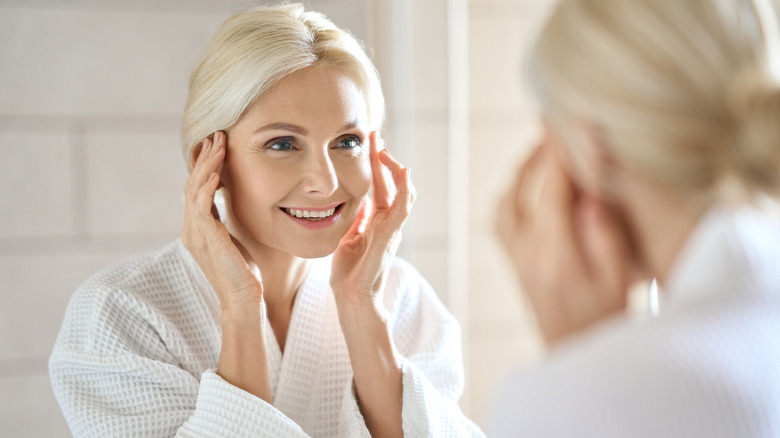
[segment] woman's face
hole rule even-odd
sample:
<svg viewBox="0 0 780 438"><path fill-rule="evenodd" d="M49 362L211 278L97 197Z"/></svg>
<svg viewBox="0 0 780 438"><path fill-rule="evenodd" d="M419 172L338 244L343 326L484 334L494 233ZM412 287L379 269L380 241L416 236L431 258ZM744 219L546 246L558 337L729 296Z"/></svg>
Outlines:
<svg viewBox="0 0 780 438"><path fill-rule="evenodd" d="M275 248L299 257L321 257L332 253L353 222L371 184L371 173L369 157L367 105L365 97L353 80L333 67L317 66L304 69L289 75L261 96L228 132L225 162L222 173L227 208L240 240L251 240L244 245Z"/></svg>

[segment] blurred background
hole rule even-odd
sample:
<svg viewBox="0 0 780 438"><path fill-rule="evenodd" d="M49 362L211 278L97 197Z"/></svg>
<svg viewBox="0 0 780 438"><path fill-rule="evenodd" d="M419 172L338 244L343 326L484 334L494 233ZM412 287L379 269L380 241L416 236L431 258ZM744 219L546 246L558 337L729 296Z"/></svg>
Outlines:
<svg viewBox="0 0 780 438"><path fill-rule="evenodd" d="M160 246L179 237L186 172L180 150L179 123L190 71L213 30L234 12L265 1L227 0L0 0L0 152L0 288L0 435L5 437L70 436L47 379L47 362L69 298L80 283L97 270L122 259ZM387 145L412 171L419 195L399 252L423 273L462 324L468 385L460 406L481 426L493 395L509 371L538 357L542 348L530 316L493 234L495 202L538 133L537 121L521 80L521 61L553 1L545 0L309 0L308 8L320 11L363 41L381 74L388 104Z"/></svg>

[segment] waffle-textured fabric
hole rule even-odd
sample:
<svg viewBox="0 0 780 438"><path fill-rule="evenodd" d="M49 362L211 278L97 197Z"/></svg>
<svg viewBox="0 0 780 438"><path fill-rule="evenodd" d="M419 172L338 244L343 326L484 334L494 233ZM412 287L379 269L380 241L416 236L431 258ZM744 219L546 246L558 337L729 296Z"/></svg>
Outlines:
<svg viewBox="0 0 780 438"><path fill-rule="evenodd" d="M226 382L215 373L221 347L220 305L206 278L180 240L159 250L107 268L87 280L71 299L49 363L53 390L74 437L369 437L353 387L351 365L329 284L330 258L316 260L296 297L283 355L269 324L265 327L273 405ZM419 273L405 261L395 259L385 289L385 303L392 316L392 335L398 351L403 357L403 428L407 437L481 436L482 432L460 413L457 403L463 388L463 376L460 328Z"/></svg>
<svg viewBox="0 0 780 438"><path fill-rule="evenodd" d="M707 213L691 234L674 264L666 285L665 301L657 318L639 321L623 318L610 321L553 353L549 360L535 371L516 375L505 388L495 408L495 416L488 434L493 437L693 438L780 438L780 228L774 220L748 209L730 210L719 208Z"/></svg>

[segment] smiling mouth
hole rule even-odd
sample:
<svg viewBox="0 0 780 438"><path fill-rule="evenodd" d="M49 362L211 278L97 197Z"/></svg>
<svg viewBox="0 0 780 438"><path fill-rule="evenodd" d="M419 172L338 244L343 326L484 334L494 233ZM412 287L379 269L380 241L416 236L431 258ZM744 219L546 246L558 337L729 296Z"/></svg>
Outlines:
<svg viewBox="0 0 780 438"><path fill-rule="evenodd" d="M281 208L281 210L291 216L296 218L301 219L312 221L317 221L321 220L326 219L334 215L340 208L343 204L337 206L326 210L309 210L286 208Z"/></svg>

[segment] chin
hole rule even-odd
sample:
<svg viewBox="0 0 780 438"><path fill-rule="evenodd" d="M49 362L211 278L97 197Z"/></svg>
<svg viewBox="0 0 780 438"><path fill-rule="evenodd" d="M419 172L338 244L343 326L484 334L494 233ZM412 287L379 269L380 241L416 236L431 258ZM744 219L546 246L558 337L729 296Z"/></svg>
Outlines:
<svg viewBox="0 0 780 438"><path fill-rule="evenodd" d="M326 244L322 242L318 244L299 248L299 250L290 252L297 257L308 259L313 259L326 257L334 253L338 246L338 241L334 244Z"/></svg>

